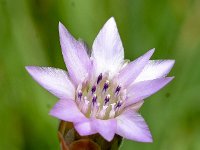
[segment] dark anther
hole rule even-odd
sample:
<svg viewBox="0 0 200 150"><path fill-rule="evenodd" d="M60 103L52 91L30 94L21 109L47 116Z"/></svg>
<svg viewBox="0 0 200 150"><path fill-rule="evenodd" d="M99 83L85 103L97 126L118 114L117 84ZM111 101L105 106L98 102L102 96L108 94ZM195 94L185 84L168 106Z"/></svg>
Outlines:
<svg viewBox="0 0 200 150"><path fill-rule="evenodd" d="M97 96L95 94L92 99L93 107L94 105L95 104L97 100Z"/></svg>
<svg viewBox="0 0 200 150"><path fill-rule="evenodd" d="M80 90L78 93L78 97L81 101L82 96L82 92Z"/></svg>
<svg viewBox="0 0 200 150"><path fill-rule="evenodd" d="M119 85L118 85L115 91L116 95L117 94L120 92L121 88Z"/></svg>
<svg viewBox="0 0 200 150"><path fill-rule="evenodd" d="M119 108L120 106L121 108L122 102L119 101L115 107L115 109Z"/></svg>
<svg viewBox="0 0 200 150"><path fill-rule="evenodd" d="M94 85L91 90L92 92L93 95L96 90L96 86Z"/></svg>
<svg viewBox="0 0 200 150"><path fill-rule="evenodd" d="M110 95L107 95L105 98L104 103L105 101L105 105L109 102L110 98Z"/></svg>
<svg viewBox="0 0 200 150"><path fill-rule="evenodd" d="M109 85L109 81L107 80L105 84L104 83L103 91L106 91L108 89Z"/></svg>
<svg viewBox="0 0 200 150"><path fill-rule="evenodd" d="M99 84L99 83L102 79L102 73L98 76L97 80L97 84Z"/></svg>

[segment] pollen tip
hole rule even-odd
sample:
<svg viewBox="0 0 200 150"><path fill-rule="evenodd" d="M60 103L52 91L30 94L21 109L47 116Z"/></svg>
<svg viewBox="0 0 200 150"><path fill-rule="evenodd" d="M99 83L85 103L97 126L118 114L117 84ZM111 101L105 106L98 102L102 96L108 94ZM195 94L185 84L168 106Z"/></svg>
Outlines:
<svg viewBox="0 0 200 150"><path fill-rule="evenodd" d="M118 101L115 107L116 110L118 108L121 107L122 103L122 101Z"/></svg>
<svg viewBox="0 0 200 150"><path fill-rule="evenodd" d="M91 90L91 91L93 95L96 90L96 86L94 85Z"/></svg>
<svg viewBox="0 0 200 150"><path fill-rule="evenodd" d="M82 97L82 91L80 89L78 92L78 98L81 99Z"/></svg>
<svg viewBox="0 0 200 150"><path fill-rule="evenodd" d="M105 106L110 100L110 94L109 94L105 97L104 102Z"/></svg>
<svg viewBox="0 0 200 150"><path fill-rule="evenodd" d="M96 94L93 94L93 96L92 101L93 105L97 102L97 98Z"/></svg>
<svg viewBox="0 0 200 150"><path fill-rule="evenodd" d="M115 91L115 94L118 94L120 92L121 88L119 85L118 85Z"/></svg>
<svg viewBox="0 0 200 150"><path fill-rule="evenodd" d="M104 85L103 90L104 91L106 91L108 89L109 85L109 81L107 79Z"/></svg>
<svg viewBox="0 0 200 150"><path fill-rule="evenodd" d="M97 84L99 84L99 83L102 79L103 78L102 73L98 76L97 80Z"/></svg>

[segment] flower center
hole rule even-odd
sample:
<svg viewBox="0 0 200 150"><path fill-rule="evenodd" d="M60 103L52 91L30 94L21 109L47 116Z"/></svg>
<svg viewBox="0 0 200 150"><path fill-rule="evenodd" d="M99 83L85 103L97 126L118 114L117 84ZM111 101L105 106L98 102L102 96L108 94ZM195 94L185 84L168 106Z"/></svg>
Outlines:
<svg viewBox="0 0 200 150"><path fill-rule="evenodd" d="M123 110L126 97L126 89L122 89L122 87L116 84L114 81L108 80L108 76L100 74L97 78L93 84L86 82L81 85L78 86L76 94L76 101L77 105L83 114L88 118L93 117L100 119L106 119L113 118L119 115L122 110Z"/></svg>

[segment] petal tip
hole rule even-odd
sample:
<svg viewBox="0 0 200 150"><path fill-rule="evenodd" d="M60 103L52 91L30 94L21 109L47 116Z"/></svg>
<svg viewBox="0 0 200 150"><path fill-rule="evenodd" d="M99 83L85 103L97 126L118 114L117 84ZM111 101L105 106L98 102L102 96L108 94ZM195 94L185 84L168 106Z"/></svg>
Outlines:
<svg viewBox="0 0 200 150"><path fill-rule="evenodd" d="M109 20L113 22L116 22L114 17L112 16Z"/></svg>
<svg viewBox="0 0 200 150"><path fill-rule="evenodd" d="M168 65L169 71L171 70L175 63L175 60L166 60L167 63L168 61ZM164 59L163 61L165 61Z"/></svg>
<svg viewBox="0 0 200 150"><path fill-rule="evenodd" d="M53 116L52 113L51 109L49 113L48 114L48 115Z"/></svg>
<svg viewBox="0 0 200 150"><path fill-rule="evenodd" d="M137 139L128 139L131 140L139 142L148 143L153 143L153 139L151 133L147 133L149 134L144 135L141 137Z"/></svg>
<svg viewBox="0 0 200 150"><path fill-rule="evenodd" d="M33 66L25 66L25 68L27 71L31 69Z"/></svg>
<svg viewBox="0 0 200 150"><path fill-rule="evenodd" d="M145 56L150 59L150 58L153 54L155 50L155 48L151 49L144 54L143 56Z"/></svg>
<svg viewBox="0 0 200 150"><path fill-rule="evenodd" d="M113 16L109 18L107 22L115 22L115 18Z"/></svg>
<svg viewBox="0 0 200 150"><path fill-rule="evenodd" d="M109 142L111 142L113 140L114 136L113 137L107 138L105 139Z"/></svg>
<svg viewBox="0 0 200 150"><path fill-rule="evenodd" d="M175 77L173 76L171 77L166 77L165 80L166 78L165 82L164 86L165 86L171 82Z"/></svg>
<svg viewBox="0 0 200 150"><path fill-rule="evenodd" d="M25 70L26 69L28 73L32 75L34 73L34 69L36 69L36 67L34 66L25 66Z"/></svg>
<svg viewBox="0 0 200 150"><path fill-rule="evenodd" d="M171 60L173 63L174 65L175 61L175 60Z"/></svg>
<svg viewBox="0 0 200 150"><path fill-rule="evenodd" d="M171 67L173 67L175 63L175 60L171 60Z"/></svg>
<svg viewBox="0 0 200 150"><path fill-rule="evenodd" d="M59 26L58 24L59 28L60 29L64 27L64 26L59 20Z"/></svg>
<svg viewBox="0 0 200 150"><path fill-rule="evenodd" d="M148 143L152 143L153 141L153 139L150 131L148 131L148 132L143 138L141 141L142 142Z"/></svg>
<svg viewBox="0 0 200 150"><path fill-rule="evenodd" d="M54 107L49 111L48 115L49 114L51 116L56 117Z"/></svg>
<svg viewBox="0 0 200 150"><path fill-rule="evenodd" d="M168 62L168 67L169 65L171 69L174 65L175 64L175 60L171 59L167 59L169 60L162 60Z"/></svg>
<svg viewBox="0 0 200 150"><path fill-rule="evenodd" d="M103 138L109 142L111 142L113 139L115 135L115 134L108 136L104 136L101 134L100 134Z"/></svg>
<svg viewBox="0 0 200 150"><path fill-rule="evenodd" d="M155 52L155 48L153 48L149 50L149 52L151 55Z"/></svg>
<svg viewBox="0 0 200 150"><path fill-rule="evenodd" d="M171 81L175 78L175 76L171 76L173 77L167 77L169 83Z"/></svg>
<svg viewBox="0 0 200 150"><path fill-rule="evenodd" d="M109 18L105 24L107 26L116 26L116 22L114 18L115 17L110 17L112 18Z"/></svg>
<svg viewBox="0 0 200 150"><path fill-rule="evenodd" d="M150 143L153 143L153 139L152 136L150 136L145 138L140 142Z"/></svg>
<svg viewBox="0 0 200 150"><path fill-rule="evenodd" d="M60 37L63 33L67 34L68 32L68 31L64 25L60 22L59 23L58 27L59 25L59 31Z"/></svg>

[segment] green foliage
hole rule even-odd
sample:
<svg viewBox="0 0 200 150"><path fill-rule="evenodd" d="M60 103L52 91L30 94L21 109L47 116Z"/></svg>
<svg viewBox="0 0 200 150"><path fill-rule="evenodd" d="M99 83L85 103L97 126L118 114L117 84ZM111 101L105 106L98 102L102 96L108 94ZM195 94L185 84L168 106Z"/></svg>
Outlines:
<svg viewBox="0 0 200 150"><path fill-rule="evenodd" d="M149 126L153 135L154 141L152 144L139 143L131 141L124 141L122 149L127 150L139 149L144 150L196 150L200 149L200 130L199 126L200 122L200 98L200 63L199 59L200 53L200 0L165 0L161 1L153 0L104 0L100 1L96 0L0 0L0 150L54 150L59 149L57 134L58 121L47 114L57 99L40 87L28 74L23 67L27 65L52 66L60 68L65 68L59 44L58 29L58 22L61 21L70 31L75 37L84 39L91 48L92 42L105 21L113 15L116 19L125 50L126 58L132 60L139 56L151 48L157 48L153 59L175 59L177 63L170 74L175 77L174 81L161 91L147 100L141 111Z"/></svg>

